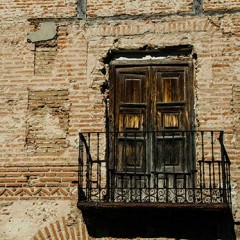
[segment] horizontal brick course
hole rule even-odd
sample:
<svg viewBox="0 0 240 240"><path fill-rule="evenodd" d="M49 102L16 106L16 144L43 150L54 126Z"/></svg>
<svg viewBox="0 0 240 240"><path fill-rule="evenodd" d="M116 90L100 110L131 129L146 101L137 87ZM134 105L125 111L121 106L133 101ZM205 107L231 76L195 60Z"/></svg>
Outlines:
<svg viewBox="0 0 240 240"><path fill-rule="evenodd" d="M203 1L204 11L219 11L236 10L240 10L240 2L237 0L205 0Z"/></svg>
<svg viewBox="0 0 240 240"><path fill-rule="evenodd" d="M238 1L228 0L203 0L203 15L193 15L193 0L180 1L154 0L150 2L145 0L123 1L101 1L93 0L87 1L87 20L76 20L76 0L38 1L9 0L0 3L1 24L0 29L1 58L0 73L0 201L30 200L34 199L43 201L52 200L71 200L77 198L78 164L78 132L105 131L105 110L104 97L101 93L100 86L108 77L108 72L103 76L101 69L109 67L102 62L110 50L127 49L125 50L141 49L145 46L155 49L167 46L192 45L197 58L192 60L194 67L194 91L196 123L196 129L219 129L225 131L225 145L231 161L231 172L233 188L233 204L234 220L240 221L239 187L240 183L239 173L240 123L239 117L240 107L239 64L240 17L237 12L240 6ZM74 229L67 226L65 221L36 231L35 239L50 238L51 233L55 238L67 235L79 239L90 239L83 223ZM38 22L55 21L57 28L56 45L27 42L27 34L38 29ZM93 17L108 17L108 20L97 19L93 21ZM226 14L214 11L230 11ZM140 16L147 17L140 20Z"/></svg>
<svg viewBox="0 0 240 240"><path fill-rule="evenodd" d="M191 0L179 1L176 0L170 1L165 0L159 1L154 0L150 2L146 0L136 0L125 2L127 1L120 0L116 2L112 0L104 1L91 0L87 2L87 16L91 18L91 17L104 16L113 16L130 15L153 14L162 14L190 12L192 11L193 5Z"/></svg>
<svg viewBox="0 0 240 240"><path fill-rule="evenodd" d="M3 18L8 19L14 18L19 20L31 18L54 17L70 17L68 16L75 17L76 15L76 5L74 0L62 1L63 0L49 1L36 1L28 0L26 1L22 0L18 1L14 0L9 0L8 2L4 2L0 3L0 14Z"/></svg>

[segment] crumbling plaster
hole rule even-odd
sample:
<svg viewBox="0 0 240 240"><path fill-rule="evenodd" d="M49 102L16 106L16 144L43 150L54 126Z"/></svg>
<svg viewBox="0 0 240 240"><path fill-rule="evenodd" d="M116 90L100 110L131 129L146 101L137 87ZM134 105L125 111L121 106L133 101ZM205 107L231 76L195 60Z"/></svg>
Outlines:
<svg viewBox="0 0 240 240"><path fill-rule="evenodd" d="M152 22L150 21L142 24L145 24L144 30L142 31L140 35L129 32L129 34L124 34L122 33L105 36L97 33L93 36L94 29L89 28L86 33L87 35L88 46L87 53L88 56L87 61L87 78L88 86L91 86L97 82L104 82L104 77L108 78L107 74L103 77L101 70L104 66L103 60L108 52L113 50L124 49L130 51L134 49L141 49L148 44L151 47L160 48L166 46L174 46L188 44L194 44L194 51L198 52L202 48L207 46L207 49L210 49L212 43L204 45L199 39L203 33L203 31L191 34L186 30L183 34L179 34L175 32L167 35L164 33L158 32L157 25L161 25L161 21L157 22ZM140 21L132 21L133 27L138 27ZM207 71L203 71L205 75ZM98 51L95 51L97 47ZM118 28L117 26L114 27ZM209 81L209 75L208 78Z"/></svg>
<svg viewBox="0 0 240 240"><path fill-rule="evenodd" d="M53 22L41 22L39 28L37 31L28 33L28 41L35 43L33 42L44 41L54 39L57 34L57 27L55 23Z"/></svg>
<svg viewBox="0 0 240 240"><path fill-rule="evenodd" d="M33 239L33 236L37 233L38 229L42 228L59 219L63 216L68 216L71 212L73 205L71 201L63 200L29 200L25 201L23 200L10 202L12 201L4 202L0 202L0 239L9 240L20 240Z"/></svg>

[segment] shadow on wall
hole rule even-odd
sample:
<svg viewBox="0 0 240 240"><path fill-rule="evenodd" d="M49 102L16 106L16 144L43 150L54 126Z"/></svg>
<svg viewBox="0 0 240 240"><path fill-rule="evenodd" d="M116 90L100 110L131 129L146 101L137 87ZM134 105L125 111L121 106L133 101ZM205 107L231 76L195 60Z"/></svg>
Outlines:
<svg viewBox="0 0 240 240"><path fill-rule="evenodd" d="M233 226L233 218L230 209L225 211L201 209L186 209L181 208L177 209L168 209L120 208L109 208L102 209L96 208L82 209L83 216L90 236L97 237L132 238L138 237L147 238L154 238L163 237L181 239L197 239L201 240L228 239L236 239Z"/></svg>

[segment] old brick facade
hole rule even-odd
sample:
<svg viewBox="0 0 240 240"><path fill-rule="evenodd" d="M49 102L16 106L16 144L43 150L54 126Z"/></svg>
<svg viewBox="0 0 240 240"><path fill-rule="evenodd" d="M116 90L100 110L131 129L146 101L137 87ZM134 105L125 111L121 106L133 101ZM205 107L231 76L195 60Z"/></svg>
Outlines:
<svg viewBox="0 0 240 240"><path fill-rule="evenodd" d="M78 132L105 131L105 107L104 96L99 89L108 76L108 65L104 60L109 52L120 49L131 50L148 48L155 49L166 47L192 45L191 55L194 68L194 108L196 119L195 125L197 129L224 130L225 134L224 142L231 162L232 208L235 225L236 235L240 240L240 199L239 159L240 141L240 56L240 2L236 0L158 0L111 1L87 0L85 9L85 2L73 0L41 1L35 0L9 0L0 2L0 58L0 217L0 239L92 239L88 234L77 206L78 156ZM50 23L53 28L43 27L42 23ZM35 40L31 40L30 34L38 34ZM77 6L83 8L81 14L77 11ZM53 37L46 35L48 30ZM106 72L102 71L105 66Z"/></svg>

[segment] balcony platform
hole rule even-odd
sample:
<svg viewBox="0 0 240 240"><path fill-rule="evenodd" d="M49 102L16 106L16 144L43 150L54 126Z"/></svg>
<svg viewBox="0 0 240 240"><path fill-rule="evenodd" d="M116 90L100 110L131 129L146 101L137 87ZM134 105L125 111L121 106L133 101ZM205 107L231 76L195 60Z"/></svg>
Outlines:
<svg viewBox="0 0 240 240"><path fill-rule="evenodd" d="M97 202L93 203L87 202L79 202L78 207L81 211L89 233L92 236L98 238L102 237L125 238L129 239L138 237L145 238L156 238L160 237L188 239L234 239L234 232L233 228L231 210L228 204L223 203L217 204L193 204L189 203L183 204L161 203L121 203Z"/></svg>
<svg viewBox="0 0 240 240"><path fill-rule="evenodd" d="M129 203L123 202L78 202L78 208L82 210L87 209L138 209L142 209L140 208L147 209L195 209L199 209L215 211L222 211L227 210L230 208L228 203L214 203L216 204L210 203L212 204L202 203L197 204L195 203L157 203L159 202L153 203L143 203L135 202L137 203L131 202L127 202Z"/></svg>

